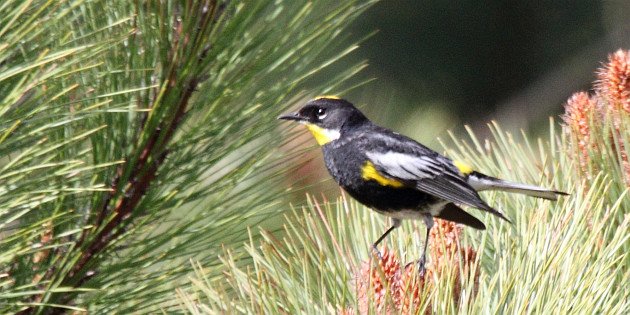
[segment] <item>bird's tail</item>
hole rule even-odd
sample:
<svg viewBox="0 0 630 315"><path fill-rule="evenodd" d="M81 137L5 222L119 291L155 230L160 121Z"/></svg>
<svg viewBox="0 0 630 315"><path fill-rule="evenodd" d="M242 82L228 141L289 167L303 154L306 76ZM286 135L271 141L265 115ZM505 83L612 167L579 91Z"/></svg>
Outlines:
<svg viewBox="0 0 630 315"><path fill-rule="evenodd" d="M559 195L567 195L567 193L555 190L548 189L532 185L517 183L499 179L476 172L472 172L468 177L468 182L476 191L489 190L496 190L524 194L529 196L552 200L557 200Z"/></svg>

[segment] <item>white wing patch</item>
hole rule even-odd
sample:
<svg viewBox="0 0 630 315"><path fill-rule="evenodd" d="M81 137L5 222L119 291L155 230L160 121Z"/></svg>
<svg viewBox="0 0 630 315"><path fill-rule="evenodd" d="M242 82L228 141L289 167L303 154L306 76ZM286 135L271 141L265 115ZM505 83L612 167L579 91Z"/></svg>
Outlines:
<svg viewBox="0 0 630 315"><path fill-rule="evenodd" d="M420 157L398 152L389 151L385 153L371 152L367 152L366 154L369 159L383 171L391 176L405 180L417 180L427 178L432 178L439 174L442 167L429 157L423 156Z"/></svg>
<svg viewBox="0 0 630 315"><path fill-rule="evenodd" d="M492 212L497 215L502 215L482 201L475 190L468 184L455 167L450 167L446 163L447 159L437 156L434 158L430 156L420 156L391 151L385 153L371 152L367 152L366 155L378 169L382 173L403 181L413 181L417 189L449 202L470 206Z"/></svg>

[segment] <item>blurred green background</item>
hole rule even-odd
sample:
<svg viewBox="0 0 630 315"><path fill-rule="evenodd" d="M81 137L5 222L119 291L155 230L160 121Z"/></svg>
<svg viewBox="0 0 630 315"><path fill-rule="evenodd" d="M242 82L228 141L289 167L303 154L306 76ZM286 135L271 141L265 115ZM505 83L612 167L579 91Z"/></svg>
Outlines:
<svg viewBox="0 0 630 315"><path fill-rule="evenodd" d="M588 89L595 78L595 71L612 51L630 46L630 0L595 1L587 0L566 2L552 1L504 1L498 0L476 1L448 1L436 0L414 1L393 0L378 2L361 15L350 27L349 41L365 38L349 60L338 64L336 69L342 69L356 60L366 60L369 65L355 80L368 82L341 94L360 108L375 122L410 136L437 150L441 150L438 140L447 138L447 130L461 136L467 124L482 139L490 135L487 123L496 119L506 131L517 133L523 130L533 138L547 133L550 115L556 117L563 112L563 103L575 92ZM328 179L318 150L309 154L312 161L298 172L294 181L312 175L311 183L321 180L328 182L321 189L335 195L339 191ZM315 144L305 138L305 144Z"/></svg>

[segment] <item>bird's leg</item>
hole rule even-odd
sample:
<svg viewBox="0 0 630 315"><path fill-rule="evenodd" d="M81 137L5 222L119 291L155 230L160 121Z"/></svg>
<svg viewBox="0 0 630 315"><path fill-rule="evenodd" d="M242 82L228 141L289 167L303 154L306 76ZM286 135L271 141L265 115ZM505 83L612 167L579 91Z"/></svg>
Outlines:
<svg viewBox="0 0 630 315"><path fill-rule="evenodd" d="M380 252L377 248L378 244L382 242L387 236L390 232L397 228L401 225L401 220L399 219L391 218L392 226L381 235L372 246L373 249L376 253L379 260L382 260L382 256Z"/></svg>
<svg viewBox="0 0 630 315"><path fill-rule="evenodd" d="M433 227L434 223L432 216L430 214L426 214L423 216L423 220L425 224L427 229L426 233L426 237L424 242L424 246L421 258L418 261L418 268L420 276L424 276L425 271L426 255L431 228Z"/></svg>

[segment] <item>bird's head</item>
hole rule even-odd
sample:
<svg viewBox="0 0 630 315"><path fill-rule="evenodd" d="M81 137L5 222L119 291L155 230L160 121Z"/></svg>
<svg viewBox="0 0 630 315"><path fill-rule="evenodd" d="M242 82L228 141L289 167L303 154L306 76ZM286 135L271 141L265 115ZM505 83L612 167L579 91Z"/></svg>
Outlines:
<svg viewBox="0 0 630 315"><path fill-rule="evenodd" d="M320 96L308 102L296 112L284 114L278 117L278 119L289 120L295 121L306 125L315 138L319 145L324 145L337 139L340 137L345 128L358 125L366 122L367 118L349 102L338 97L334 96Z"/></svg>

